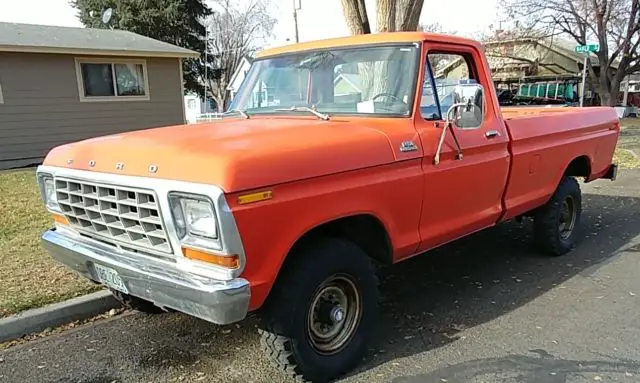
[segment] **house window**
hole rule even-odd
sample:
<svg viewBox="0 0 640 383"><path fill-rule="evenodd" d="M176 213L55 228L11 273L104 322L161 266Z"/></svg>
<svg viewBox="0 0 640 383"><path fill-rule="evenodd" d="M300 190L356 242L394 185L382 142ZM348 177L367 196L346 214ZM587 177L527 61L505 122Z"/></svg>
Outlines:
<svg viewBox="0 0 640 383"><path fill-rule="evenodd" d="M112 60L76 59L76 70L78 78L78 83L81 101L113 101L136 100L149 100L148 85L148 74L145 61L117 60Z"/></svg>
<svg viewBox="0 0 640 383"><path fill-rule="evenodd" d="M194 99L189 99L188 102L188 106L187 104L188 109L196 109L196 100Z"/></svg>

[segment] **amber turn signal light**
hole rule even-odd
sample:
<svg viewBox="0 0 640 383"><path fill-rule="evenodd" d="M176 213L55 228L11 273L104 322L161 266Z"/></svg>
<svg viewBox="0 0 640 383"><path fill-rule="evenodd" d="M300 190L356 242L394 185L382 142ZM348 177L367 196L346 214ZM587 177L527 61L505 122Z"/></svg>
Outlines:
<svg viewBox="0 0 640 383"><path fill-rule="evenodd" d="M268 191L265 191L254 193L239 196L237 202L238 200L238 204L245 204L250 203L257 202L270 199L273 198L273 192L270 190L266 190Z"/></svg>
<svg viewBox="0 0 640 383"><path fill-rule="evenodd" d="M185 257L189 259L202 261L205 262L210 263L228 268L235 269L239 267L240 263L238 255L223 256L189 248L183 248L182 250Z"/></svg>
<svg viewBox="0 0 640 383"><path fill-rule="evenodd" d="M67 219L63 216L58 214L52 214L52 215L54 222L65 225L69 225L69 223Z"/></svg>

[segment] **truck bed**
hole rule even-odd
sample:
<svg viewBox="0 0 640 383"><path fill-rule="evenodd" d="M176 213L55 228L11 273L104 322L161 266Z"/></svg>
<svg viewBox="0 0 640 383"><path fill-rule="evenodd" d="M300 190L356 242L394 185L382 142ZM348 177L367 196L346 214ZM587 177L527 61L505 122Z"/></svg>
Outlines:
<svg viewBox="0 0 640 383"><path fill-rule="evenodd" d="M504 107L502 113L511 138L510 147L512 158L510 175L504 199L507 214L505 219L512 218L546 202L557 186L564 172L574 160L586 169L587 181L597 178L607 171L617 142L619 131L619 121L613 108L597 107L583 108L561 107Z"/></svg>
<svg viewBox="0 0 640 383"><path fill-rule="evenodd" d="M542 107L538 106L533 106L529 107L525 106L515 107L511 106L509 107L502 107L501 110L504 119L508 119L517 118L524 116L530 116L552 114L564 113L579 112L585 109L580 108L567 107L553 106Z"/></svg>

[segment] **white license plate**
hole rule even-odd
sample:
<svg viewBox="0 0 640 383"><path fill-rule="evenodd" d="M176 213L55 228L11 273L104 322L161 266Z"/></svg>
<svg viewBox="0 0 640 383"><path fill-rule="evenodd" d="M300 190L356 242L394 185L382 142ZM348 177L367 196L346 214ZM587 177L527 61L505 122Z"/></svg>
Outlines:
<svg viewBox="0 0 640 383"><path fill-rule="evenodd" d="M118 274L116 270L97 264L93 264L97 275L100 282L107 286L124 293L129 294L128 290L121 278Z"/></svg>

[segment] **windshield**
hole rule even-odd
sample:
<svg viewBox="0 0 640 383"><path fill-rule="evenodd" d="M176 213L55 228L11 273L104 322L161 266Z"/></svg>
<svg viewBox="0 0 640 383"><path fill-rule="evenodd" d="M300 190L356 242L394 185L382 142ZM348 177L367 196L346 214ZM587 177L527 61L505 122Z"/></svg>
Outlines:
<svg viewBox="0 0 640 383"><path fill-rule="evenodd" d="M308 107L329 115L340 114L368 114L398 116L409 116L412 109L415 89L419 48L415 45L402 45L337 49L289 54L255 61L229 109L242 110L249 114L292 113L281 109L295 107Z"/></svg>

